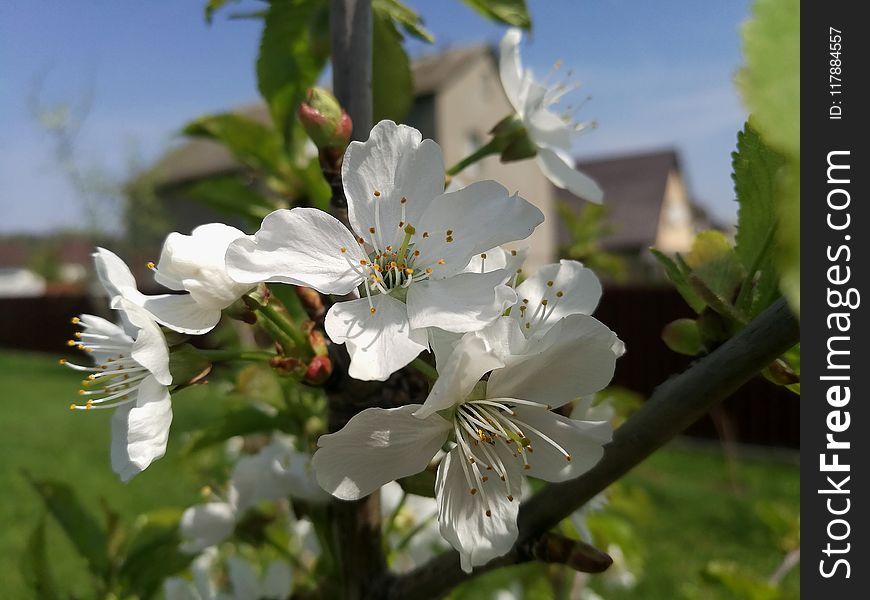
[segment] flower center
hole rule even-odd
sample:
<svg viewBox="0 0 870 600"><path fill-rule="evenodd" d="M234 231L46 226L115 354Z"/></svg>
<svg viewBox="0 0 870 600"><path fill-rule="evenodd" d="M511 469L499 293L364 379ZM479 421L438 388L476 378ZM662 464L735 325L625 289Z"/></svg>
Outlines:
<svg viewBox="0 0 870 600"><path fill-rule="evenodd" d="M90 333L86 331L74 333L74 339L68 340L67 345L89 353L97 352L105 356L101 363L91 367L75 364L60 358L60 364L77 371L91 373L82 382L82 388L78 391L79 395L88 398L82 403L73 403L69 405L70 410L83 410L115 408L134 400L133 392L137 391L141 381L151 373L129 355L133 344L118 338L96 333ZM72 323L80 323L76 317Z"/></svg>
<svg viewBox="0 0 870 600"><path fill-rule="evenodd" d="M376 310L371 299L373 294L386 294L404 302L409 288L417 282L429 279L436 268L445 264L443 259L434 260L421 258L421 250L433 236L426 230L419 235L415 227L406 221L406 207L408 200L403 196L400 200L401 217L395 232L384 238L381 231L380 202L375 202L375 226L369 228L369 232L373 251L368 253L368 259L361 259L357 264L347 256L347 248L339 248L349 265L363 279L363 287L369 302L371 314L375 314ZM450 243L454 241L452 228L444 232L445 243ZM401 233L401 241L396 247L392 244L384 244L384 239L398 240ZM366 242L361 236L356 239L362 248ZM381 197L381 193L377 190L373 194L376 200Z"/></svg>
<svg viewBox="0 0 870 600"><path fill-rule="evenodd" d="M564 291L554 289L554 281L551 280L546 282L546 289L544 294L533 310L530 309L530 298L523 298L519 303L517 309L522 331L528 336L531 335L540 328L544 326L554 313L558 305L564 296Z"/></svg>
<svg viewBox="0 0 870 600"><path fill-rule="evenodd" d="M484 485L490 478L491 474L497 476L504 484L508 501L512 502L510 475L506 461L512 460L506 455L505 450L517 461L522 463L522 470L530 470L529 457L534 451L533 443L527 432L536 435L539 441L552 446L569 461L573 458L562 446L541 431L519 418L512 406L523 405L549 411L549 406L527 400L474 398L480 393L474 393L468 399L457 407L453 418L454 434L470 495L481 493L486 516L491 516L490 501L489 492Z"/></svg>

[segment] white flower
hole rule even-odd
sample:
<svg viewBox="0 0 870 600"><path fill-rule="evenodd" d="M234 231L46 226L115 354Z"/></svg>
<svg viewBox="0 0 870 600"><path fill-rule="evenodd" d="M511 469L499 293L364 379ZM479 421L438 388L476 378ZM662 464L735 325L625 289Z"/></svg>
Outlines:
<svg viewBox="0 0 870 600"><path fill-rule="evenodd" d="M426 562L436 554L447 548L438 530L437 521L437 501L432 498L405 493L397 482L389 482L381 488L381 510L383 519L393 518L388 531L391 551L390 566L393 571L401 573L406 572Z"/></svg>
<svg viewBox="0 0 870 600"><path fill-rule="evenodd" d="M187 323L189 329L199 330L202 322L217 324L222 310L234 302L251 289L252 284L241 284L232 280L226 272L225 256L228 246L235 240L248 237L241 230L219 223L211 223L196 227L189 235L173 232L165 240L158 263L154 269L156 281L167 288L177 291L186 291L202 312L201 320Z"/></svg>
<svg viewBox="0 0 870 600"><path fill-rule="evenodd" d="M212 580L211 570L216 558L216 551L206 551L192 561L191 567L192 581L179 577L170 577L164 580L163 588L165 600L215 600L217 597L214 584Z"/></svg>
<svg viewBox="0 0 870 600"><path fill-rule="evenodd" d="M415 474L425 468L433 455L449 440L455 444L438 467L436 486L441 534L460 553L462 568L467 571L509 551L517 536L516 518L524 474L554 482L576 477L598 462L611 435L610 423L577 422L549 410L605 387L612 377L616 358L611 348L616 336L593 317L571 314L541 337L533 354L512 355L502 349L525 344L516 319L500 318L497 326L465 335L444 365L439 365L440 375L424 405L410 405L392 409L368 409L353 417L341 431L321 437L313 461L319 483L328 491L342 499L357 499L369 494L388 481ZM488 372L488 381L479 381Z"/></svg>
<svg viewBox="0 0 870 600"><path fill-rule="evenodd" d="M111 421L112 435L111 460L113 469L125 483L165 454L172 414L169 386L173 381L169 368L169 350L163 333L147 312L124 298L117 298L112 305L121 312L123 328L95 315L82 315L72 320L83 328L69 344L89 353L94 358L95 366L89 367L62 361L68 368L90 373L78 393L86 400L81 404L71 404L70 408L76 410L116 409Z"/></svg>
<svg viewBox="0 0 870 600"><path fill-rule="evenodd" d="M255 454L240 457L234 467L228 487L226 500L217 500L189 507L182 515L180 527L184 541L180 549L189 553L196 553L221 543L232 535L238 521L245 512L259 502L281 500L289 496L313 503L322 503L329 498L316 482L312 471L310 455L295 450L292 437L276 434L269 443Z"/></svg>
<svg viewBox="0 0 870 600"><path fill-rule="evenodd" d="M500 244L528 237L543 218L541 211L493 181L478 182L453 193L444 193L444 168L439 146L430 140L423 141L419 130L384 120L375 126L367 143L351 142L343 160L342 175L352 232L327 213L311 208L282 209L267 216L253 240L241 239L231 244L226 256L229 275L238 282L274 281L309 286L325 294L345 295L358 290L364 297L334 304L327 315L324 326L332 341L345 344L352 359L348 374L359 380L384 380L428 348L426 328L435 327L460 333L480 329L498 317L516 299L513 291L503 284L512 276L504 269L487 273L462 272L474 256Z"/></svg>
<svg viewBox="0 0 870 600"><path fill-rule="evenodd" d="M283 600L289 596L292 585L292 573L289 566L285 561L275 560L270 562L261 579L252 564L239 557L231 557L227 562L230 582L232 590L232 597L236 600Z"/></svg>
<svg viewBox="0 0 870 600"><path fill-rule="evenodd" d="M603 192L591 178L574 168L574 161L570 154L573 135L587 127L588 123L575 123L570 115L559 115L550 109L571 89L563 83L551 87L536 81L530 69L524 69L521 62L519 47L522 37L520 29L510 28L500 42L500 78L507 97L522 121L532 142L537 150L537 161L543 173L553 184L589 201L599 203L603 200Z"/></svg>
<svg viewBox="0 0 870 600"><path fill-rule="evenodd" d="M145 309L157 322L179 332L198 335L210 331L217 323L220 317L220 311L205 309L197 302L191 294L170 294L148 295L141 293L137 288L135 279L127 266L117 255L103 248L98 248L93 255L97 274L110 299L122 298Z"/></svg>

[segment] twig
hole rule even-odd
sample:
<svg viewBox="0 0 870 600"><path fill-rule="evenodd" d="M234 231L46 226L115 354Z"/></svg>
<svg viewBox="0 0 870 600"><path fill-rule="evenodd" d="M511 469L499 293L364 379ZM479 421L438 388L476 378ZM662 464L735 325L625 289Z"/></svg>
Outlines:
<svg viewBox="0 0 870 600"><path fill-rule="evenodd" d="M499 567L531 560L527 552L530 542L537 539L690 425L717 403L727 397L799 340L799 325L783 300L778 300L730 340L683 372L660 385L646 404L617 430L602 459L596 467L574 480L556 484L550 484L521 507L518 520L519 538L512 551L467 575L460 570L458 554L454 552L444 553L405 575L385 579L373 597L394 599L413 598L420 600L439 597L467 579Z"/></svg>

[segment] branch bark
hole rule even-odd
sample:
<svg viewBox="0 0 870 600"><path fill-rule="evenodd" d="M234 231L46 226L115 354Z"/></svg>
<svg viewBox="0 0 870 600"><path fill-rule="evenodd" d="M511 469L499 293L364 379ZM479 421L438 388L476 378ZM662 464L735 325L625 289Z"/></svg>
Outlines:
<svg viewBox="0 0 870 600"><path fill-rule="evenodd" d="M330 10L331 48L334 94L352 120L353 126L352 140L362 140L366 138L371 127L372 113L371 75L372 71L372 23L371 0L332 0ZM372 583L380 578L387 568L382 549L379 493L356 502L345 502L334 500L330 508L340 580L337 584L344 599L351 600L361 599L369 595ZM329 430L335 431L341 428L349 417L362 409L350 386L338 384L340 388L329 393L330 417ZM347 225L347 204L338 173L333 173L331 208L336 217ZM343 346L340 350L333 346L330 351L342 353L341 358L347 359ZM376 391L378 386L370 386L366 391Z"/></svg>
<svg viewBox="0 0 870 600"><path fill-rule="evenodd" d="M535 558L528 549L549 530L694 422L716 404L728 396L799 340L799 325L783 300L779 300L730 340L679 375L671 378L659 386L645 405L615 432L613 441L607 446L604 458L591 470L574 480L549 485L522 506L518 516L519 536L513 551L477 569L470 575L460 571L458 553L450 552L439 556L405 575L386 579L374 597L394 599L413 598L417 600L440 597L470 577L504 566L526 562Z"/></svg>

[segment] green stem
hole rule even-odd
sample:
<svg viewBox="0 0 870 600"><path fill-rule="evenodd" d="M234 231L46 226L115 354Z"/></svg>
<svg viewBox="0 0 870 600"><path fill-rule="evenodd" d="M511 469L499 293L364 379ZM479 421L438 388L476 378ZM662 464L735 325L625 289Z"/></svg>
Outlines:
<svg viewBox="0 0 870 600"><path fill-rule="evenodd" d="M199 350L201 354L213 362L221 362L237 360L246 361L268 361L277 355L273 353L265 351L255 351L215 350Z"/></svg>
<svg viewBox="0 0 870 600"><path fill-rule="evenodd" d="M435 381L438 377L438 373L436 369L428 363L422 359L418 357L413 360L410 365L428 378L432 381Z"/></svg>
<svg viewBox="0 0 870 600"><path fill-rule="evenodd" d="M296 347L303 350L308 344L307 336L300 330L296 326L286 314L278 310L271 304L274 300L271 298L267 304L261 304L257 310L270 320L292 339Z"/></svg>
<svg viewBox="0 0 870 600"><path fill-rule="evenodd" d="M492 140L458 162L447 170L447 175L454 176L458 174L469 166L490 155L497 154L502 151L501 144L495 137Z"/></svg>

